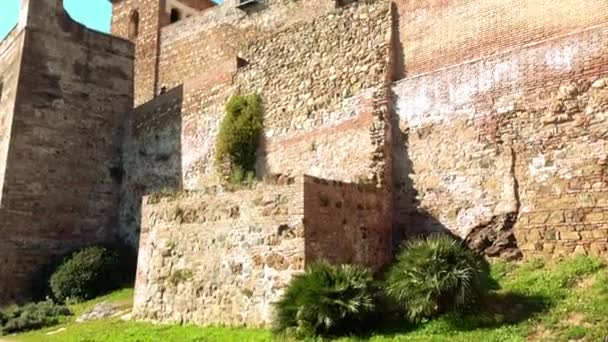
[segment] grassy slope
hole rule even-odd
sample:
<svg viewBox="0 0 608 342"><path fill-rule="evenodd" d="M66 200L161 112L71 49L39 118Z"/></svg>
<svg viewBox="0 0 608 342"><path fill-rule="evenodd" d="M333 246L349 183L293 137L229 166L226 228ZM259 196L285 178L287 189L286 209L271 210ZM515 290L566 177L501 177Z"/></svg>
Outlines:
<svg viewBox="0 0 608 342"><path fill-rule="evenodd" d="M485 305L482 313L439 318L415 327L400 323L387 323L376 333L365 336L338 339L343 342L366 340L375 341L467 341L566 341L570 340L587 341L603 341L608 334L608 271L600 262L581 257L548 266L538 260L518 266L501 263L493 264L493 273L502 288ZM63 325L8 338L19 341L172 341L268 341L272 339L270 333L264 330L221 328L200 328L191 326L155 325L147 323L125 322L115 318L88 323L76 324L72 318ZM126 307L130 305L132 290L123 290L110 295L72 307L76 316L96 303L103 301L119 302ZM62 327L68 329L51 336L45 334Z"/></svg>

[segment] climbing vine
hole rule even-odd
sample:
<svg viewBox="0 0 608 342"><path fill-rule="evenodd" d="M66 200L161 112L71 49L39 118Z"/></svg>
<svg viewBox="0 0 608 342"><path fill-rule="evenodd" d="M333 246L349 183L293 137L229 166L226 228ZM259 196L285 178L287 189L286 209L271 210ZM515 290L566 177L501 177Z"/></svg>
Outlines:
<svg viewBox="0 0 608 342"><path fill-rule="evenodd" d="M261 99L258 94L247 95L247 96L238 95L232 96L226 105L226 113L220 125L216 146L215 162L218 173L225 179L234 182L238 179L242 179L244 177L234 177L235 174L246 175L253 175L255 172L256 152L259 138L263 130L263 115Z"/></svg>

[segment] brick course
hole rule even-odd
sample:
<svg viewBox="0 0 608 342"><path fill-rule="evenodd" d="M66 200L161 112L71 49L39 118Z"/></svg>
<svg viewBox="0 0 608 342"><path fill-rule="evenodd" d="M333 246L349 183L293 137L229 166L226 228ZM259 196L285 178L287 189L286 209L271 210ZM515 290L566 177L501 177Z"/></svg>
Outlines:
<svg viewBox="0 0 608 342"><path fill-rule="evenodd" d="M128 42L91 31L73 21L63 12L61 1L37 0L22 4L22 20L15 31L2 44L2 48L15 44L0 56L10 58L13 62L1 63L2 77L6 77L6 99L1 102L2 137L0 151L0 175L3 182L0 209L0 231L4 237L0 241L0 304L27 298L36 272L55 258L79 246L92 243L114 241L117 223L120 159L123 120L131 106L133 46Z"/></svg>

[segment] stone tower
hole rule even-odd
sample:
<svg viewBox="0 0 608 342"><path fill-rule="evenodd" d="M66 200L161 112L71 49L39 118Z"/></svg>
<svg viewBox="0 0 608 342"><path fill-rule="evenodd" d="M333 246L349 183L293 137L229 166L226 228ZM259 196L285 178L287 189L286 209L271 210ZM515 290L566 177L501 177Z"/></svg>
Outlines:
<svg viewBox="0 0 608 342"><path fill-rule="evenodd" d="M112 34L132 41L136 47L136 52L134 100L136 107L150 100L160 92L159 79L159 60L161 41L161 29L171 23L188 17L196 12L204 10L216 5L209 0L109 0L113 3L112 24Z"/></svg>
<svg viewBox="0 0 608 342"><path fill-rule="evenodd" d="M158 89L158 58L160 46L160 28L168 22L168 18L165 13L166 0L110 0L113 4L112 23L112 34L132 41L135 45L135 58L137 62L135 66L134 77L135 86L134 91L134 103L138 105L146 102L154 97Z"/></svg>
<svg viewBox="0 0 608 342"><path fill-rule="evenodd" d="M4 83L0 102L0 234L0 305L28 298L37 272L55 258L77 247L92 243L107 242L114 240L122 170L120 155L124 117L131 110L133 79L133 46L131 42L92 31L75 22L63 11L62 0L22 0L19 23L0 44L0 83Z"/></svg>

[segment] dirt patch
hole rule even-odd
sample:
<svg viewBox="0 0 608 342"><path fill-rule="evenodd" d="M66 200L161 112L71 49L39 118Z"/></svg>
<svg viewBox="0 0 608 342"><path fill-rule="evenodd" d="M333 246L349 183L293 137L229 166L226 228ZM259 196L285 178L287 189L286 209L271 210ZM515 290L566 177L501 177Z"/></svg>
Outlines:
<svg viewBox="0 0 608 342"><path fill-rule="evenodd" d="M586 318L586 316L580 313L573 312L560 321L560 325L566 327L576 326L587 327L593 327L593 325L588 322L585 322Z"/></svg>
<svg viewBox="0 0 608 342"><path fill-rule="evenodd" d="M595 276L591 276L593 277L588 277L581 280L577 283L577 287L579 288L586 289L593 287L594 283L595 285L596 280Z"/></svg>
<svg viewBox="0 0 608 342"><path fill-rule="evenodd" d="M550 337L551 335L551 331L545 327L538 325L540 326L536 326L534 332L530 335L527 338L528 341L537 341L546 339Z"/></svg>

